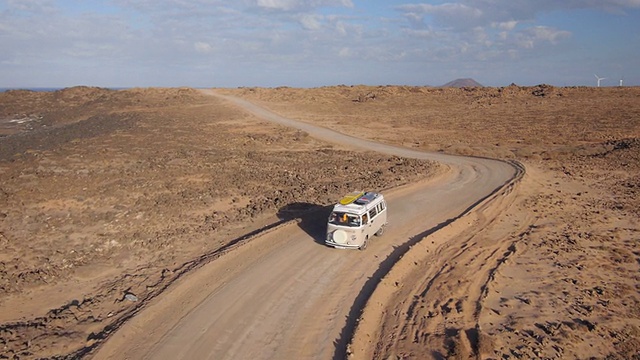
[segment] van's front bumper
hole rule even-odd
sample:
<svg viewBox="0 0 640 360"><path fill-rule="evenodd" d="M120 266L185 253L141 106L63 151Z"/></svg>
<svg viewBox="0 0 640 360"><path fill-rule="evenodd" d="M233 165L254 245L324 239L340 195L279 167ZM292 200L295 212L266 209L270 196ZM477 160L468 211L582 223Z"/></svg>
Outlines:
<svg viewBox="0 0 640 360"><path fill-rule="evenodd" d="M360 246L355 244L351 245L352 244L339 244L332 241L325 241L325 245L339 249L359 249Z"/></svg>

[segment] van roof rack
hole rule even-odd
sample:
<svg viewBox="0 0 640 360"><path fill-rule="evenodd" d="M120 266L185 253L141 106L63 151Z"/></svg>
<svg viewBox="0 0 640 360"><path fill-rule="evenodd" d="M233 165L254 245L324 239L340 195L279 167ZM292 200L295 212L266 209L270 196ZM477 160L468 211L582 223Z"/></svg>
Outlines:
<svg viewBox="0 0 640 360"><path fill-rule="evenodd" d="M365 193L353 202L359 205L364 205L368 203L378 197L378 193L372 192L363 192Z"/></svg>

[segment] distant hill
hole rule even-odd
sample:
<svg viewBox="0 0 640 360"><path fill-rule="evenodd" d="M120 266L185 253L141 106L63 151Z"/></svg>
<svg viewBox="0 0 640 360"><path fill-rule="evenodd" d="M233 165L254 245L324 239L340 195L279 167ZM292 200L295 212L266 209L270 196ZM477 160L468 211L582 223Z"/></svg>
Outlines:
<svg viewBox="0 0 640 360"><path fill-rule="evenodd" d="M457 79L447 83L441 86L442 87L451 87L455 88L470 87L483 87L483 85L470 78L464 78L462 79Z"/></svg>

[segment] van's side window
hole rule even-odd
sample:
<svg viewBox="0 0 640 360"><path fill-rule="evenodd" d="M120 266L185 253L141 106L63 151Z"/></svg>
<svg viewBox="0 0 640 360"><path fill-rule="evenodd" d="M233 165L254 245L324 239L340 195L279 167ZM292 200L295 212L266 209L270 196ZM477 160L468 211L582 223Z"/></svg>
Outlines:
<svg viewBox="0 0 640 360"><path fill-rule="evenodd" d="M369 214L372 220L377 214L377 210L374 208L370 210Z"/></svg>
<svg viewBox="0 0 640 360"><path fill-rule="evenodd" d="M368 214L364 214L363 216L362 214L362 224L365 225L363 224L368 224Z"/></svg>

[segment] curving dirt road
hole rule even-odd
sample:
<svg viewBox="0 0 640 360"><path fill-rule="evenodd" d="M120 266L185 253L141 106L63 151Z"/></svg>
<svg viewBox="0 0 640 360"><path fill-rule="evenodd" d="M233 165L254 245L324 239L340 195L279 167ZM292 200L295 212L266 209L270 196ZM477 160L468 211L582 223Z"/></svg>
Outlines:
<svg viewBox="0 0 640 360"><path fill-rule="evenodd" d="M355 138L324 128L284 118L241 99L220 95L207 89L208 94L222 97L258 117L302 130L319 139L349 147L414 158L435 160L447 165L449 169L432 180L387 192L390 226L382 237L374 239L365 251L343 251L324 247L324 215L310 215L300 221L274 229L205 266L179 283L124 326L94 354L97 359L120 358L174 359L272 359L295 358L339 359L347 357L346 348L362 308L378 282L410 246L457 218L501 188L519 174L519 169L508 163L486 159L450 156L442 154L426 153Z"/></svg>

